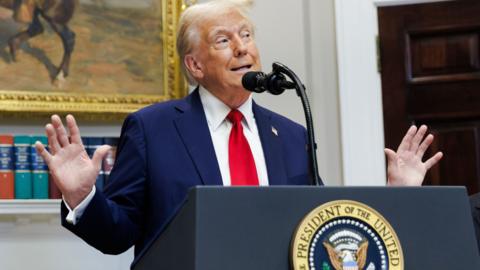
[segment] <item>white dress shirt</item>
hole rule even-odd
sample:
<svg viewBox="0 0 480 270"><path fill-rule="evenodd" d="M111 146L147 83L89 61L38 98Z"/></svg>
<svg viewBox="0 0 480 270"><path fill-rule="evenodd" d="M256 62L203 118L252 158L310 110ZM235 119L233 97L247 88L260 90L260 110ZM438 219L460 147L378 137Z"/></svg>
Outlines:
<svg viewBox="0 0 480 270"><path fill-rule="evenodd" d="M201 102L204 109L206 118L211 136L222 179L224 186L230 186L231 182L228 155L228 146L230 132L232 128L232 123L226 118L231 110L228 106L221 101L200 85L199 91ZM247 101L237 109L243 114L244 118L242 121L243 132L250 146L254 159L260 186L268 186L268 176L265 159L252 107L252 94ZM67 214L66 221L74 225L78 222L86 208L92 199L96 191L95 186L93 186L92 190L89 194L78 206L73 209L69 207L65 200L64 201L69 213Z"/></svg>

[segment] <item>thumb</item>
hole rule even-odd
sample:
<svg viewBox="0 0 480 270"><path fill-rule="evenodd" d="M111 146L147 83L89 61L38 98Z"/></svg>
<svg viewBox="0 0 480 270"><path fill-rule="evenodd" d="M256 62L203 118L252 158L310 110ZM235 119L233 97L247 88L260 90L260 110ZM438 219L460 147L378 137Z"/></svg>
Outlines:
<svg viewBox="0 0 480 270"><path fill-rule="evenodd" d="M385 148L384 151L387 158L388 165L389 164L393 162L395 162L396 158L396 152L388 148Z"/></svg>
<svg viewBox="0 0 480 270"><path fill-rule="evenodd" d="M108 152L111 148L111 146L107 145L103 145L96 149L93 155L92 160L93 164L99 169L101 168L102 161L105 157Z"/></svg>

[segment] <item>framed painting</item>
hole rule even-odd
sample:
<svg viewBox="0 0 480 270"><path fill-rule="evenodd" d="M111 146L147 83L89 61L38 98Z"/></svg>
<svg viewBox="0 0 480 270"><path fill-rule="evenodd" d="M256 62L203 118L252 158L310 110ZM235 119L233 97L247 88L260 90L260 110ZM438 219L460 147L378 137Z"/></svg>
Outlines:
<svg viewBox="0 0 480 270"><path fill-rule="evenodd" d="M147 105L154 103L184 96L187 92L185 80L181 73L179 58L176 52L176 36L177 24L180 13L195 0L60 0L45 1L31 0L0 0L0 114L4 117L18 117L45 116L54 113L62 114L71 113L83 119L110 120L121 119L127 114Z"/></svg>

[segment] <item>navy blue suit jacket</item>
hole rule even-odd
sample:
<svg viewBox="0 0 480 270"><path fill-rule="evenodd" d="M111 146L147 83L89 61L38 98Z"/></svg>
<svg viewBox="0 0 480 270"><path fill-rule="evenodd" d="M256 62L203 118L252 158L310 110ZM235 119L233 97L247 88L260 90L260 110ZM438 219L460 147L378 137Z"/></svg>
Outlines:
<svg viewBox="0 0 480 270"><path fill-rule="evenodd" d="M123 125L115 164L110 176L110 180L104 191L97 191L78 223L74 226L65 222L65 218L68 211L62 203L62 223L68 229L102 252L110 254L118 254L135 245L135 258L152 241L156 233L176 212L184 200L189 189L197 185L222 185L222 179L205 115L199 96L198 89L184 99L160 103L147 107L128 116ZM253 103L253 110L264 152L270 185L307 185L309 181L309 165L306 147L306 128ZM272 128L277 129L277 134L272 133Z"/></svg>
<svg viewBox="0 0 480 270"><path fill-rule="evenodd" d="M471 196L470 197L471 210L473 218L477 242L479 250L480 252L480 193L478 193Z"/></svg>

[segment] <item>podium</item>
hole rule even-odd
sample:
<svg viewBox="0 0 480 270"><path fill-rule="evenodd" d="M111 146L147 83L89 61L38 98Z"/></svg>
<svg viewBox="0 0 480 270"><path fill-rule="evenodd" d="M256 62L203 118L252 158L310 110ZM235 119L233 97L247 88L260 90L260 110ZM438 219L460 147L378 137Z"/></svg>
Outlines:
<svg viewBox="0 0 480 270"><path fill-rule="evenodd" d="M476 242L468 198L465 189L460 187L318 187L209 187L194 187L177 214L166 227L159 230L157 237L132 264L132 269L137 270L167 269L184 270L239 270L268 269L283 270L292 269L291 246L297 227L312 210L323 204L338 200L350 200L364 204L372 208L386 219L398 236L403 251L404 269L410 270L419 269L480 269L480 258Z"/></svg>

